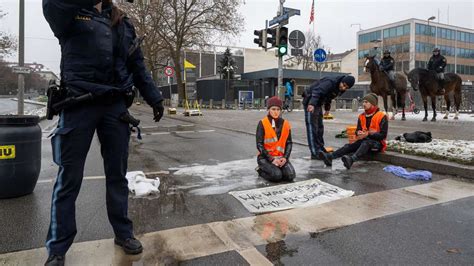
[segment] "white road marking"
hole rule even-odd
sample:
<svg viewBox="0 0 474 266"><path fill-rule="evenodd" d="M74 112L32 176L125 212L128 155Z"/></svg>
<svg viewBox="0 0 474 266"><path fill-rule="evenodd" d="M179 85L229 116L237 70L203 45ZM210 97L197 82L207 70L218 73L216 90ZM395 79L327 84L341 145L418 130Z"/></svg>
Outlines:
<svg viewBox="0 0 474 266"><path fill-rule="evenodd" d="M410 187L372 193L339 200L315 206L225 221L183 227L150 233L139 236L145 248L143 254L135 256L127 256L117 247L113 243L113 238L73 244L67 255L68 265L116 265L125 263L145 265L150 264L163 264L173 258L179 262L235 250L252 265L270 265L266 258L258 254L254 247L271 243L284 239L289 235L306 235L310 233L318 233L392 215L453 201L474 196L474 183L465 182L449 179ZM47 253L46 248L40 248L4 254L0 254L0 265L42 265L46 259Z"/></svg>

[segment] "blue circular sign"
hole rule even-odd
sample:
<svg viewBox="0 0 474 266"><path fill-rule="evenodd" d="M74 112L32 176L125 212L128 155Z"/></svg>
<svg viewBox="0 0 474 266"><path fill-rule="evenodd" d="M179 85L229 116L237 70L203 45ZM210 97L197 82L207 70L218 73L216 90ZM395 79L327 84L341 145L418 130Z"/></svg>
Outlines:
<svg viewBox="0 0 474 266"><path fill-rule="evenodd" d="M320 48L319 48L314 51L314 61L321 63L327 60L327 54L325 50Z"/></svg>

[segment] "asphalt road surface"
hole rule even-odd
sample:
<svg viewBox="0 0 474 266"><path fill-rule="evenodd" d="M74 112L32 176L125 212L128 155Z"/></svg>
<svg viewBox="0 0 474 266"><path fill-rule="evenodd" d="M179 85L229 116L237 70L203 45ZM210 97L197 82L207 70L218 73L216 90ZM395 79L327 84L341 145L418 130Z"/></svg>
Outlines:
<svg viewBox="0 0 474 266"><path fill-rule="evenodd" d="M152 122L151 110L143 106L132 109L133 115L142 120L143 140L139 140L133 135L130 145L129 171L140 170L148 173L165 171L154 175L161 177L160 194L146 199L130 196L129 214L134 222L135 233L144 243L146 251L142 257L127 257L112 247L110 239L114 237L106 216L105 201L105 184L99 143L95 137L86 164L85 177L76 206L78 231L74 245L67 259L72 264L80 262L74 260L80 254L90 258L92 264L108 263L128 266L131 262L198 265L220 264L235 265L274 263L278 265L341 264L444 264L470 265L474 260L474 223L472 181L454 179L455 185L434 191L443 195L459 194L456 189L466 189L466 195L461 198L454 196L437 200L437 196L416 197L409 201L403 197L390 197L393 190L436 184L455 178L451 176L434 174L431 182L408 181L388 174L382 170L385 164L377 162L360 162L347 172L338 161L333 168L324 167L320 161L310 161L307 147L295 144L291 159L297 171L296 182L316 178L341 188L354 191L356 195L343 201L352 207L351 222L340 224L342 213L324 214L320 209L308 210L316 220L328 217L326 230L303 230L266 242L258 241L244 248L216 248L219 243L210 241L218 236L228 247L228 243L217 228L220 223L234 222L242 225L249 219L260 219L248 211L227 192L232 191L272 186L256 176L256 153L254 133L257 121L266 113L249 111L205 112L205 117L166 116L158 125ZM0 200L0 264L36 264L45 259L44 242L49 222L51 193L57 169L52 160L48 135L55 126L54 122L43 121L43 146L42 169L39 182L33 194L21 198ZM378 196L387 205L377 218L370 216L368 211L357 206L365 197ZM300 113L291 113L295 140L304 144L304 121ZM335 132L345 124L345 120L327 123L329 132ZM435 131L444 132L451 124L430 125ZM287 216L306 221L305 215L289 212ZM115 253L112 261L101 261L111 250ZM413 129L414 123L394 126L396 128ZM342 141L327 137L332 145L340 145ZM186 248L197 241L194 251L187 253ZM242 230L242 235L229 235L233 240L247 236ZM187 255L177 255L172 251L175 247ZM167 238L168 231L173 237Z"/></svg>

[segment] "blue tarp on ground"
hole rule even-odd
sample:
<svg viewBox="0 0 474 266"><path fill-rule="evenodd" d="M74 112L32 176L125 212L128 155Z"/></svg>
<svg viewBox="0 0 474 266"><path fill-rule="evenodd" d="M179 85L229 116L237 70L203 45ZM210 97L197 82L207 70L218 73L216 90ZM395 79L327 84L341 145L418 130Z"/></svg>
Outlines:
<svg viewBox="0 0 474 266"><path fill-rule="evenodd" d="M410 172L405 169L405 168L397 166L389 165L390 166L386 166L383 170L386 172L391 173L397 176L404 178L404 179L413 180L430 181L432 178L432 173L428 171L416 171Z"/></svg>

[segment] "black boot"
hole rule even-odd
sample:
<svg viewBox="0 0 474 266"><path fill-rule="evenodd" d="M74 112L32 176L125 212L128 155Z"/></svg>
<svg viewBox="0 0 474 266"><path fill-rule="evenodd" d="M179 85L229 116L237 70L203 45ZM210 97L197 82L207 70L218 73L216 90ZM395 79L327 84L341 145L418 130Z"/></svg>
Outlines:
<svg viewBox="0 0 474 266"><path fill-rule="evenodd" d="M332 166L332 163L333 157L331 153L326 153L322 151L320 151L318 155L319 155L319 159L323 161L326 166Z"/></svg>
<svg viewBox="0 0 474 266"><path fill-rule="evenodd" d="M65 256L55 255L50 255L44 265L47 266L64 266L65 262Z"/></svg>
<svg viewBox="0 0 474 266"><path fill-rule="evenodd" d="M143 249L142 245L141 245L140 241L134 238L128 238L124 240L122 240L117 238L116 237L114 241L116 245L121 246L126 254L130 254L134 255L142 253Z"/></svg>
<svg viewBox="0 0 474 266"><path fill-rule="evenodd" d="M344 155L341 160L343 161L344 166L348 169L350 169L354 162L355 161L353 157L348 155Z"/></svg>

